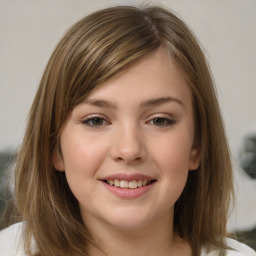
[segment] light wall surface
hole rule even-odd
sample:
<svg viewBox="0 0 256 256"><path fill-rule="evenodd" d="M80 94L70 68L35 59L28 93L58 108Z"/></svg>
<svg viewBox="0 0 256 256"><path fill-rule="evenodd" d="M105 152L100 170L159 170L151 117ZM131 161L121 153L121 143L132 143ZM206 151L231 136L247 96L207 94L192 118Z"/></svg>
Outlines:
<svg viewBox="0 0 256 256"><path fill-rule="evenodd" d="M256 182L248 178L239 168L236 162L245 136L256 132L256 5L256 0L173 0L149 1L73 0L10 0L0 0L0 109L0 150L15 149L21 142L29 109L45 66L55 45L66 30L75 22L84 16L97 9L118 4L125 5L136 5L152 3L157 3L167 7L178 13L192 29L202 44L214 76L232 153L234 157L234 168L237 181L237 209L230 222L230 229L241 229L256 226Z"/></svg>

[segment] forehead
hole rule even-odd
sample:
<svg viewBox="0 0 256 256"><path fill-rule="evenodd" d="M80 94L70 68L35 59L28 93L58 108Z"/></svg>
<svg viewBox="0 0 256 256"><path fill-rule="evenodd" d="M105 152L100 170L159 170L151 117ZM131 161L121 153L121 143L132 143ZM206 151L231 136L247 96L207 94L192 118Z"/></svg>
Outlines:
<svg viewBox="0 0 256 256"><path fill-rule="evenodd" d="M190 88L183 74L176 64L172 61L163 48L159 48L159 49L145 56L124 70L115 77L107 81L93 91L87 98L87 100L91 100L106 99L113 102L120 103L120 104L132 99L134 101L145 101L151 98L173 97L181 100L186 104L191 105L192 100Z"/></svg>

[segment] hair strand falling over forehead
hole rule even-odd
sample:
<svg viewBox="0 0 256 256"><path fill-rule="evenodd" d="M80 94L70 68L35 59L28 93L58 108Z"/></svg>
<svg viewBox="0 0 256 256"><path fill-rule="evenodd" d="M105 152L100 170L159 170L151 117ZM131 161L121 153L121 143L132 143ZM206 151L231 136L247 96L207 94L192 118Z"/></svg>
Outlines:
<svg viewBox="0 0 256 256"><path fill-rule="evenodd" d="M61 130L72 109L80 103L95 89L124 70L142 57L161 47L165 49L166 53L177 65L183 73L191 88L193 98L195 123L195 144L200 148L201 162L200 166L197 170L189 172L188 181L182 194L175 205L174 227L176 234L188 241L192 248L193 256L200 255L201 246L226 248L224 241L229 204L233 191L230 157L219 107L210 72L203 53L195 37L186 25L175 15L171 12L159 7L151 7L139 8L128 6L119 6L98 11L82 19L69 30L58 44L49 61L42 78L31 109L23 142L18 153L15 170L15 206L22 220L26 222L25 238L27 252L32 254L29 241L33 235L39 250L38 255L88 255L88 244L94 242L82 221L77 201L69 189L64 173L55 170L52 163L53 152L58 147Z"/></svg>

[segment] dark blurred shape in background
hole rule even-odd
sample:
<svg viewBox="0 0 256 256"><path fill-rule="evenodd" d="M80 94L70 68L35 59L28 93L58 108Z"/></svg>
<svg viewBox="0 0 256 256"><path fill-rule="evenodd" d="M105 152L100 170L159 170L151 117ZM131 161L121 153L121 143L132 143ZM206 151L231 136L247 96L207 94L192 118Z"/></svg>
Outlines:
<svg viewBox="0 0 256 256"><path fill-rule="evenodd" d="M251 135L246 137L244 142L242 150L240 154L240 163L241 167L251 178L256 179L256 135Z"/></svg>
<svg viewBox="0 0 256 256"><path fill-rule="evenodd" d="M6 205L7 199L8 201L7 196L6 177L6 173L12 163L14 159L15 155L14 153L10 151L5 151L7 152L0 152L0 229L2 229L3 225L3 218L2 218Z"/></svg>
<svg viewBox="0 0 256 256"><path fill-rule="evenodd" d="M249 135L245 137L241 152L239 156L240 164L241 167L250 178L255 179L256 179L256 134L252 134L254 135ZM247 244L256 250L256 226L255 228L251 230L235 232L237 239Z"/></svg>
<svg viewBox="0 0 256 256"><path fill-rule="evenodd" d="M235 238L240 241L246 244L255 250L256 250L256 226L254 229L247 231L243 231L235 232Z"/></svg>

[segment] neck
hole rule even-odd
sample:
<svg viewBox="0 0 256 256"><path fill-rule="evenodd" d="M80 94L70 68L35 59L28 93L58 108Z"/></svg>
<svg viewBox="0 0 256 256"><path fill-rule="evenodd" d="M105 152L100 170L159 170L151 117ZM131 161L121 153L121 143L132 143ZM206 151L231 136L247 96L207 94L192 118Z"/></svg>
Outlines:
<svg viewBox="0 0 256 256"><path fill-rule="evenodd" d="M191 250L189 245L183 240L177 236L174 236L173 232L173 228L172 221L168 220L168 223L164 216L158 221L150 225L139 228L141 229L131 230L125 230L105 225L100 224L100 227L95 229L95 222L94 225L94 230L100 230L100 232L94 232L93 236L95 240L100 246L100 248L107 254L105 254L98 249L94 247L90 247L90 256L126 256L130 255L151 256L156 256L160 255L163 256L182 255L187 256L191 255Z"/></svg>

